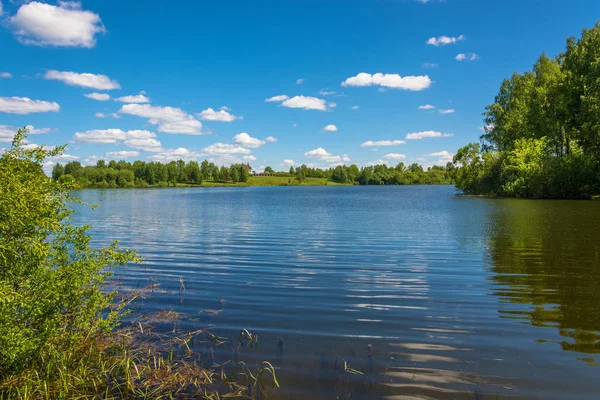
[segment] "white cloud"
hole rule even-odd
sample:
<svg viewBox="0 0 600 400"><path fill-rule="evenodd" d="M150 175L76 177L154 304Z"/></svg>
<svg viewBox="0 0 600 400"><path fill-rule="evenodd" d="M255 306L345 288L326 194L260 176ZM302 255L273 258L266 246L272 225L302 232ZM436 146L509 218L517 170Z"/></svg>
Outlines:
<svg viewBox="0 0 600 400"><path fill-rule="evenodd" d="M438 67L438 64L434 63L427 63L429 62L422 64L422 68L434 68Z"/></svg>
<svg viewBox="0 0 600 400"><path fill-rule="evenodd" d="M427 40L426 44L431 45L438 46L443 45L454 44L459 41L465 40L467 38L463 35L459 35L461 36L455 37L442 36L435 38L437 37L432 37Z"/></svg>
<svg viewBox="0 0 600 400"><path fill-rule="evenodd" d="M219 143L215 143L202 149L202 153L210 155L222 155L243 154L250 154L251 152L250 150L241 146L232 144Z"/></svg>
<svg viewBox="0 0 600 400"><path fill-rule="evenodd" d="M149 124L158 125L158 131L165 133L179 134L200 135L204 133L201 130L202 126L201 122L179 108L152 106L148 104L125 104L120 108L119 113L133 115L145 118L149 118Z"/></svg>
<svg viewBox="0 0 600 400"><path fill-rule="evenodd" d="M124 131L120 129L108 129L104 130L93 130L82 132L76 132L74 135L74 141L78 143L101 144L107 144L123 142L126 146L140 150L152 152L161 151L162 149L161 143L155 139L156 135L152 132L144 130L136 130Z"/></svg>
<svg viewBox="0 0 600 400"><path fill-rule="evenodd" d="M255 161L258 159L255 156L251 155L247 155L242 157L242 159L245 161Z"/></svg>
<svg viewBox="0 0 600 400"><path fill-rule="evenodd" d="M0 78L6 78L4 79L12 78L12 74L8 72L0 72ZM1 12L0 14L1 16Z"/></svg>
<svg viewBox="0 0 600 400"><path fill-rule="evenodd" d="M453 113L456 111L453 109L440 109L439 112L441 114L448 114Z"/></svg>
<svg viewBox="0 0 600 400"><path fill-rule="evenodd" d="M0 125L0 142L10 143L13 139L19 128L7 125ZM49 128L41 128L37 129L30 125L26 127L28 130L28 134L44 134L53 131Z"/></svg>
<svg viewBox="0 0 600 400"><path fill-rule="evenodd" d="M410 133L406 135L406 139L409 140L417 140L425 138L449 137L453 136L453 134L437 132L438 131L422 131L420 132Z"/></svg>
<svg viewBox="0 0 600 400"><path fill-rule="evenodd" d="M295 96L291 98L286 99L281 105L285 107L292 108L301 108L307 110L315 110L326 111L328 110L327 105L325 100L309 96ZM332 103L328 106L335 107L335 103Z"/></svg>
<svg viewBox="0 0 600 400"><path fill-rule="evenodd" d="M150 98L149 98L142 93L141 93L137 95L129 95L116 98L115 97L115 101L126 103L149 103L151 102Z"/></svg>
<svg viewBox="0 0 600 400"><path fill-rule="evenodd" d="M274 136L270 136L266 138L265 141L271 143L277 142L277 138L273 137Z"/></svg>
<svg viewBox="0 0 600 400"><path fill-rule="evenodd" d="M58 80L63 82L68 85L95 89L100 90L105 90L120 89L121 87L116 80L112 80L108 77L104 75L88 73L79 73L66 71L48 70L44 76L45 79L52 80Z"/></svg>
<svg viewBox="0 0 600 400"><path fill-rule="evenodd" d="M422 90L430 87L432 82L428 76L408 76L402 77L397 74L389 74L377 73L372 75L367 73L362 72L357 75L349 78L342 82L342 86L369 86L376 85L384 87L414 91Z"/></svg>
<svg viewBox="0 0 600 400"><path fill-rule="evenodd" d="M385 155L382 157L385 159L399 160L407 157L403 154L397 153L389 153Z"/></svg>
<svg viewBox="0 0 600 400"><path fill-rule="evenodd" d="M424 105L422 105L418 107L418 109L425 110L435 109L436 107L432 105L428 104Z"/></svg>
<svg viewBox="0 0 600 400"><path fill-rule="evenodd" d="M106 153L106 157L109 158L121 159L135 157L137 157L141 154L137 151L128 151L122 150L124 151L118 151L110 152Z"/></svg>
<svg viewBox="0 0 600 400"><path fill-rule="evenodd" d="M112 113L106 114L101 112L97 112L96 114L95 112L95 117L100 118L113 117L111 118L120 119L121 117L122 116L116 113Z"/></svg>
<svg viewBox="0 0 600 400"><path fill-rule="evenodd" d="M270 98L265 99L265 102L280 102L289 99L289 96L285 95L278 95Z"/></svg>
<svg viewBox="0 0 600 400"><path fill-rule="evenodd" d="M190 160L195 159L201 156L199 153L181 147L176 149L163 149L159 152L149 157L152 160L159 161L164 163L172 161L183 160Z"/></svg>
<svg viewBox="0 0 600 400"><path fill-rule="evenodd" d="M34 1L21 6L14 16L10 18L10 24L15 34L20 42L27 45L50 46L80 47L91 48L95 46L96 40L95 36L106 31L98 14L81 9L81 3L77 2L59 1L57 6Z"/></svg>
<svg viewBox="0 0 600 400"><path fill-rule="evenodd" d="M365 166L369 166L384 165L388 165L388 161L386 160L381 159L379 160L365 163Z"/></svg>
<svg viewBox="0 0 600 400"><path fill-rule="evenodd" d="M301 85L304 81L305 80L301 78L296 80L296 84Z"/></svg>
<svg viewBox="0 0 600 400"><path fill-rule="evenodd" d="M380 141L369 141L365 142L360 145L362 147L370 147L389 146L396 146L401 145L406 143L405 141L401 140L384 140Z"/></svg>
<svg viewBox="0 0 600 400"><path fill-rule="evenodd" d="M122 142L128 147L144 151L151 152L159 152L164 150L162 147L161 142L155 139L151 138L131 138L133 139L128 139Z"/></svg>
<svg viewBox="0 0 600 400"><path fill-rule="evenodd" d="M103 93L87 93L89 94L84 94L85 97L96 100L101 101L105 101L110 100L110 95Z"/></svg>
<svg viewBox="0 0 600 400"><path fill-rule="evenodd" d="M353 110L357 110L361 107L357 105L353 106L352 107Z"/></svg>
<svg viewBox="0 0 600 400"><path fill-rule="evenodd" d="M214 121L225 122L231 122L237 119L242 119L242 117L238 117L228 112L229 108L223 107L220 111L216 111L211 108L202 111L201 113L197 114L202 120Z"/></svg>
<svg viewBox="0 0 600 400"><path fill-rule="evenodd" d="M331 132L337 132L338 130L337 126L332 124L329 124L323 128L324 131Z"/></svg>
<svg viewBox="0 0 600 400"><path fill-rule="evenodd" d="M27 114L39 112L57 112L61 109L58 103L38 100L33 100L26 97L0 97L0 112L16 114Z"/></svg>
<svg viewBox="0 0 600 400"><path fill-rule="evenodd" d="M458 61L473 61L479 59L479 57L477 54L473 53L462 53L460 54L459 54L454 58Z"/></svg>
<svg viewBox="0 0 600 400"><path fill-rule="evenodd" d="M238 134L234 137L235 144L236 143L242 146L250 148L256 148L260 147L265 144L266 144L266 141L251 137L248 133L243 132Z"/></svg>
<svg viewBox="0 0 600 400"><path fill-rule="evenodd" d="M304 156L314 159L321 160L330 163L338 163L342 162L342 157L338 155L333 155L325 150L324 148L319 147L319 148L305 152Z"/></svg>
<svg viewBox="0 0 600 400"><path fill-rule="evenodd" d="M444 164L453 160L454 155L444 150L445 151L436 152L428 154L426 155L429 157L439 157L438 161L436 162Z"/></svg>
<svg viewBox="0 0 600 400"><path fill-rule="evenodd" d="M330 95L334 95L337 93L334 91L330 91L327 89L321 89L319 92L319 94L325 96Z"/></svg>
<svg viewBox="0 0 600 400"><path fill-rule="evenodd" d="M284 159L281 165L290 166L294 166L299 165L296 162L290 159Z"/></svg>

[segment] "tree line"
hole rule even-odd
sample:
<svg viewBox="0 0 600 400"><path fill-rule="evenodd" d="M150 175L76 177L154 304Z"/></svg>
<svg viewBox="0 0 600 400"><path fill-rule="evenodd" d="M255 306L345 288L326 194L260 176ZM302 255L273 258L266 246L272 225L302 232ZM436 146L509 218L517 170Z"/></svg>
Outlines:
<svg viewBox="0 0 600 400"><path fill-rule="evenodd" d="M162 187L182 185L199 185L206 181L221 183L246 183L250 177L250 166L243 164L236 164L218 167L213 163L206 160L202 162L178 160L164 164L159 162L146 162L139 160L133 162L112 160L108 162L99 159L94 166L83 166L79 161L72 161L63 165L59 163L53 167L52 174L53 181L66 182L77 182L81 187L102 188L124 188L157 186ZM441 166L432 166L426 170L417 163L406 165L401 162L394 166L381 165L362 167L341 165L327 169L315 168L305 165L290 167L289 171L276 171L269 166L265 168L265 173L275 176L288 177L288 183L301 183L308 178L318 178L342 184L373 185L449 184L449 178L446 168Z"/></svg>
<svg viewBox="0 0 600 400"><path fill-rule="evenodd" d="M98 160L95 166L82 166L80 162L73 161L63 165L59 163L54 166L52 172L52 178L56 181L75 181L83 187L108 188L125 187L172 186L183 184L200 185L205 179L223 183L230 182L247 182L250 175L249 167L243 164L234 164L228 167L224 166L219 167L212 163L205 160L201 163L194 161L185 162L184 160L172 161L165 164L158 162L145 162L138 159L132 163L123 160L119 161L112 160L108 163L103 160Z"/></svg>
<svg viewBox="0 0 600 400"><path fill-rule="evenodd" d="M566 50L552 59L542 53L531 70L522 74L516 73L509 79L503 81L493 104L487 106L484 114L486 127L479 143L472 143L458 150L449 168L449 173L457 187L468 194L475 194L538 198L590 198L600 193L600 23L589 29L584 29L580 38L568 38L566 44Z"/></svg>

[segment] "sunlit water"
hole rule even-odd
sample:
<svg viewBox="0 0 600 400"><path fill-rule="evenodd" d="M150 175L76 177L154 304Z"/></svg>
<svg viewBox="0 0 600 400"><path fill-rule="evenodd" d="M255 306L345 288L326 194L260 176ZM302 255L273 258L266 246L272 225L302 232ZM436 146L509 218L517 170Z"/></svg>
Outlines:
<svg viewBox="0 0 600 400"><path fill-rule="evenodd" d="M600 394L600 368L595 366L600 348L600 202L542 201L474 198L457 196L452 186L408 186L404 187L298 187L118 190L87 190L80 193L81 199L101 205L95 210L77 208L76 222L93 224L94 243L101 246L116 238L143 256L144 264L127 266L116 271L124 286L134 288L157 284L155 292L141 303L141 312L173 309L183 314L182 327L192 329L211 327L216 334L232 338L243 328L259 335L259 358L274 362L282 388L275 391L274 398L437 399L537 398L550 399L597 399ZM344 362L365 375L352 375L342 371Z"/></svg>

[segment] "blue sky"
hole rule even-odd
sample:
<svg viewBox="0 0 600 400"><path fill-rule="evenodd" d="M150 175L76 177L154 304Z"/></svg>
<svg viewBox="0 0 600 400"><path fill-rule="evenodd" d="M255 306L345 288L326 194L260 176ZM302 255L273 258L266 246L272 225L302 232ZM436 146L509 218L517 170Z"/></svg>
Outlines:
<svg viewBox="0 0 600 400"><path fill-rule="evenodd" d="M565 38L593 25L600 14L599 1L390 0L368 1L189 1L183 2L90 0L79 3L0 0L0 148L9 146L11 131L26 124L34 127L29 144L70 144L62 162L72 159L94 164L98 158L135 160L210 159L220 164L247 161L257 170L267 165L284 170L301 163L324 167L340 163L366 165L372 162L442 164L462 145L479 139L483 108L493 101L502 79L517 71L529 70L542 50L553 56L564 49ZM429 104L436 108L418 109Z"/></svg>

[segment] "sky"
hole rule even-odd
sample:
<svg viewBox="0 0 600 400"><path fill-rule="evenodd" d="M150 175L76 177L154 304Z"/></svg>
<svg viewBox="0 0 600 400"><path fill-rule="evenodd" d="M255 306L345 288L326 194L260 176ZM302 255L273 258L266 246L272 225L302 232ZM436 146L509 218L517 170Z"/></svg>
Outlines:
<svg viewBox="0 0 600 400"><path fill-rule="evenodd" d="M553 56L564 49L566 37L579 35L583 28L592 26L600 15L599 0L411 0L143 1L87 0L80 2L47 2L0 0L0 148L8 148L17 127L30 126L28 146L69 144L65 154L45 166L76 160L91 166L99 159L117 159L159 161L207 159L221 165L248 161L257 172L268 166L280 171L302 164L325 168L343 163L361 166L418 162L426 166L446 164L458 148L480 139L485 105L492 103L502 80L513 73L529 70L542 51Z"/></svg>

